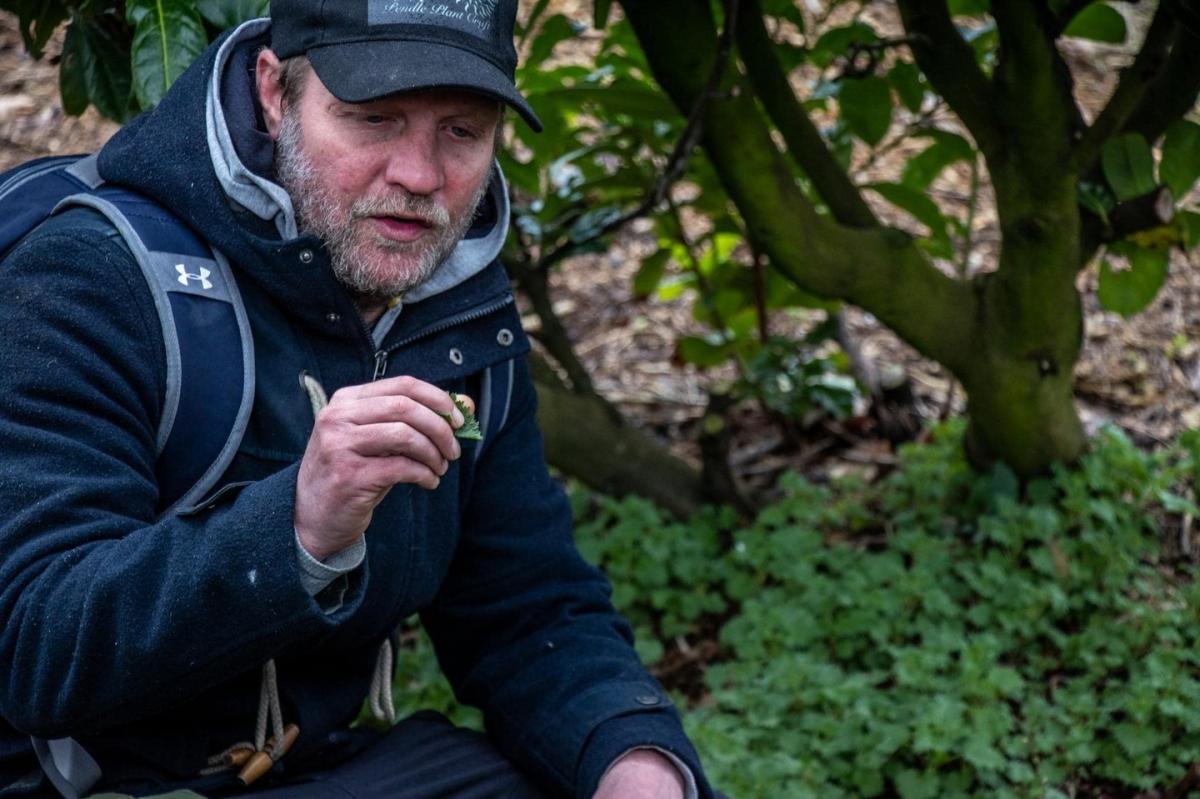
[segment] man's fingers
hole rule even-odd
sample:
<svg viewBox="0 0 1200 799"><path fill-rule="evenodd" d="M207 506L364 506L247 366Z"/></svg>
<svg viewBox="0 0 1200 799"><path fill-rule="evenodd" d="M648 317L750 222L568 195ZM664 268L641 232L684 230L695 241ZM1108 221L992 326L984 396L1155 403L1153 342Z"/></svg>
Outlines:
<svg viewBox="0 0 1200 799"><path fill-rule="evenodd" d="M339 398L359 400L378 397L397 396L408 397L444 416L452 414L455 405L446 391L427 382L408 376L400 376L344 388L335 393L334 400Z"/></svg>
<svg viewBox="0 0 1200 799"><path fill-rule="evenodd" d="M340 398L337 404L332 404L322 412L318 425L334 428L342 428L341 432L350 437L349 443L354 451L364 454L396 454L419 438L426 440L446 459L453 460L461 456L461 448L445 418L435 410L410 397L386 395L353 399Z"/></svg>
<svg viewBox="0 0 1200 799"><path fill-rule="evenodd" d="M461 451L451 435L450 452L444 452L437 443L418 428L403 422L379 423L355 427L352 434L353 438L351 449L358 456L372 458L402 456L420 462L438 474L444 474L449 461L456 459ZM438 423L443 429L448 428L444 420L438 419Z"/></svg>

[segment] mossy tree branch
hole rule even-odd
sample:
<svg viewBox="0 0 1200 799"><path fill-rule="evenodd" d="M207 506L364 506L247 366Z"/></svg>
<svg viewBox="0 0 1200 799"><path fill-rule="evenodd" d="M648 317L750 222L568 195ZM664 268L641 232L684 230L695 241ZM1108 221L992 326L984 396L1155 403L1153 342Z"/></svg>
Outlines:
<svg viewBox="0 0 1200 799"><path fill-rule="evenodd" d="M1182 117L1195 106L1200 90L1200 20L1187 17L1187 25L1179 24L1164 67L1146 89L1124 127L1124 131L1141 133L1151 143L1164 134L1168 126ZM1163 5L1168 6L1182 21L1185 5L1181 2L1175 5L1163 0ZM1190 11L1196 18L1200 15Z"/></svg>
<svg viewBox="0 0 1200 799"><path fill-rule="evenodd" d="M1157 9L1143 43L1132 64L1122 71L1117 87L1105 107L1086 131L1074 151L1073 160L1076 171L1083 175L1095 165L1106 142L1123 129L1130 120L1135 118L1135 112L1150 88L1164 71L1174 42L1177 38L1179 27L1169 9L1169 3L1163 3Z"/></svg>
<svg viewBox="0 0 1200 799"><path fill-rule="evenodd" d="M739 72L728 69L723 94L708 104L703 118L704 148L744 220L753 246L769 255L773 266L806 290L828 298L842 299L867 309L920 350L953 369L967 367L973 323L974 296L970 285L948 278L931 265L906 234L890 229L861 230L845 227L821 214L797 186L791 170L782 158L752 96L741 89ZM715 51L716 31L707 3L700 0L623 0L624 7L660 84L684 114L694 107L704 89L703 76L709 75Z"/></svg>
<svg viewBox="0 0 1200 799"><path fill-rule="evenodd" d="M793 91L786 75L775 54L775 46L765 28L760 0L741 0L737 25L737 42L742 61L756 93L767 113L783 138L789 153L809 179L834 216L840 223L855 228L878 227L879 222L846 172L838 163Z"/></svg>
<svg viewBox="0 0 1200 799"><path fill-rule="evenodd" d="M992 87L977 62L973 51L954 25L944 0L899 0L898 5L906 32L913 40L911 47L917 63L935 89L952 107L986 156L996 152L1003 143L1003 134L992 103Z"/></svg>

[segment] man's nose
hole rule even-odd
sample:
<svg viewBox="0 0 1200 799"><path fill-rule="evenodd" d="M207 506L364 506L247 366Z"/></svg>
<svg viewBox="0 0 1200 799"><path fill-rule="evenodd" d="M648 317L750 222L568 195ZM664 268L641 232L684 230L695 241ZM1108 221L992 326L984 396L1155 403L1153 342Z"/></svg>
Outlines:
<svg viewBox="0 0 1200 799"><path fill-rule="evenodd" d="M438 148L435 131L410 130L390 149L384 177L388 184L401 187L415 195L431 195L442 187L444 180L444 173Z"/></svg>

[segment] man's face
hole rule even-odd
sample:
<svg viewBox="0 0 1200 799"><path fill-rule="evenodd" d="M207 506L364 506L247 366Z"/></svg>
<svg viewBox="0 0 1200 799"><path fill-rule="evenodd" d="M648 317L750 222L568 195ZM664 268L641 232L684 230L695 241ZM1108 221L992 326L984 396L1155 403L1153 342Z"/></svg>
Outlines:
<svg viewBox="0 0 1200 799"><path fill-rule="evenodd" d="M469 227L490 178L500 108L495 100L471 92L451 90L413 92L362 104L347 104L331 95L314 73L309 70L298 103L283 106L276 147L276 164L279 181L292 197L300 230L325 239L336 275L354 294L373 300L390 299L423 282L451 252Z"/></svg>

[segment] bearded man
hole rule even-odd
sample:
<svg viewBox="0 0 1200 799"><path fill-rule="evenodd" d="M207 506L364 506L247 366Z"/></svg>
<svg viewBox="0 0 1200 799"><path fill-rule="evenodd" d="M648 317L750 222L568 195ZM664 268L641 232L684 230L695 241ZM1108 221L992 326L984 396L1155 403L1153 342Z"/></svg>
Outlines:
<svg viewBox="0 0 1200 799"><path fill-rule="evenodd" d="M270 19L252 21L223 37L184 74L157 108L128 124L99 154L98 173L109 184L139 191L183 221L230 265L253 335L255 403L236 455L210 495L184 509L163 509L167 476L156 469L156 435L166 403L167 349L152 294L130 249L106 218L85 207L65 210L41 225L6 257L0 311L0 605L0 664L0 796L77 796L100 790L142 795L187 787L207 796L320 797L695 797L712 795L669 700L635 658L628 626L611 608L607 582L580 558L571 539L569 507L544 464L519 318L497 256L506 233L509 205L494 155L506 105L537 130L541 124L513 84L515 0L275 0ZM353 725L365 696L389 715L393 631L418 611L458 697L483 710L487 735L459 729L434 713L419 713L381 732ZM509 386L484 442L462 445L454 434L465 418L450 394L481 398L498 369ZM179 282L211 282L179 265Z"/></svg>

